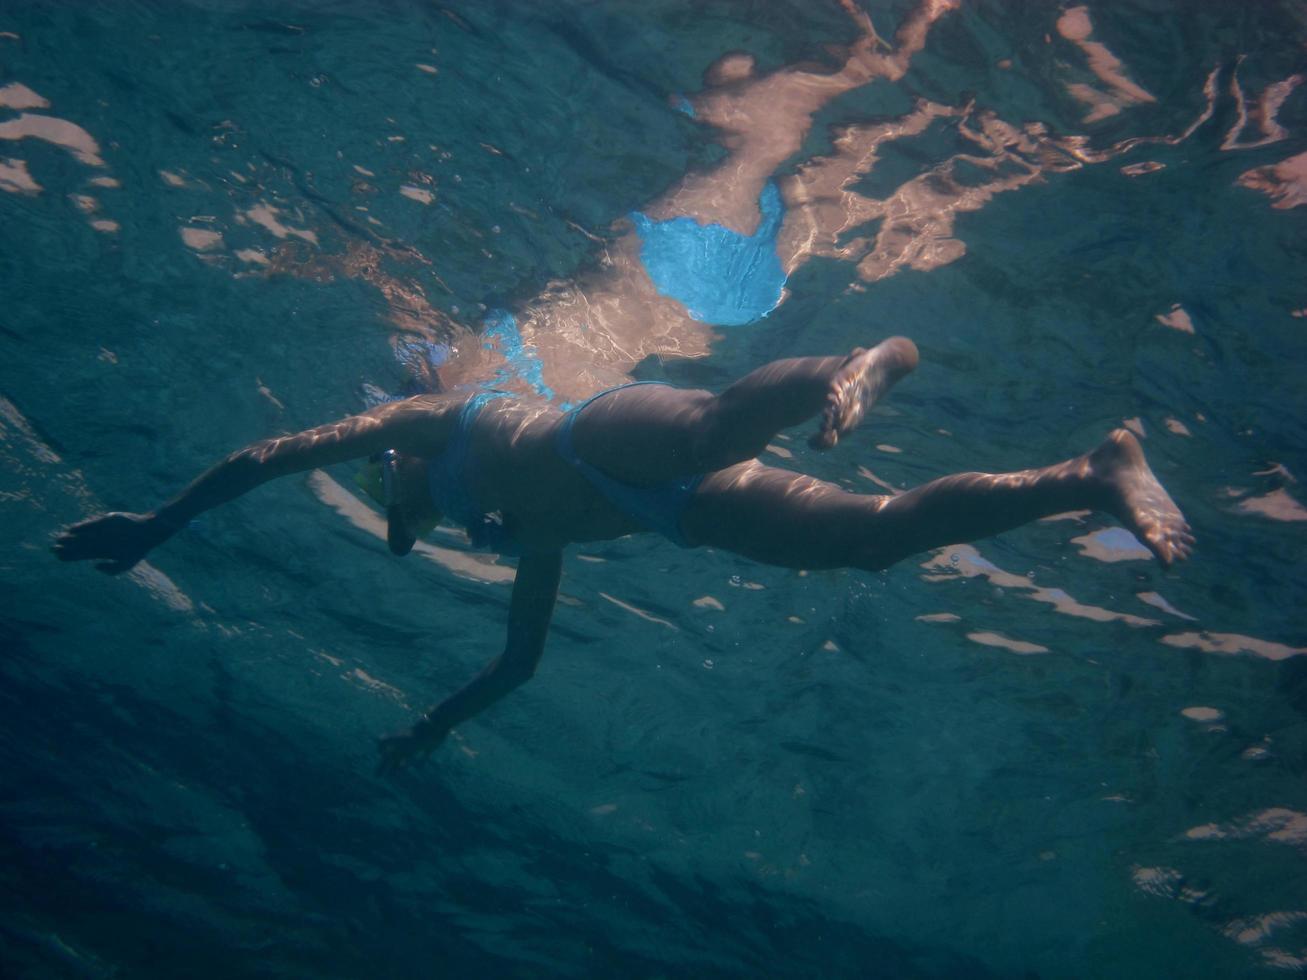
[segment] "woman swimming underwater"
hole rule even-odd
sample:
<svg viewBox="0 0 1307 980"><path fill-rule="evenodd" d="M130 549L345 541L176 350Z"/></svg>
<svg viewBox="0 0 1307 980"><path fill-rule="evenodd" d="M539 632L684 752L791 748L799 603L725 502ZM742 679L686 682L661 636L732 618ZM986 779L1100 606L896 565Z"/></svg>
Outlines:
<svg viewBox="0 0 1307 980"><path fill-rule="evenodd" d="M780 567L881 569L925 549L978 539L1060 512L1092 508L1115 516L1166 565L1188 556L1194 540L1179 510L1150 470L1133 435L1117 429L1094 451L1052 466L1005 474L965 473L944 477L897 496L862 495L793 471L766 467L755 458L778 431L821 416L811 445L828 449L856 426L881 395L917 366L918 350L907 338L895 337L845 357L795 358L764 365L718 394L643 382L614 388L563 414L542 400L482 391L416 396L317 428L248 445L204 472L175 498L151 513L108 513L68 527L52 546L62 561L99 560L102 572L123 573L199 514L278 476L384 453L390 547L400 555L413 546L415 526L447 517L467 527L473 544L521 556L511 596L505 648L472 682L427 712L409 731L382 741L383 768L392 769L435 748L451 730L532 677L542 654L561 575L562 550L570 543L612 539L637 532L658 532L684 547L711 546Z"/></svg>

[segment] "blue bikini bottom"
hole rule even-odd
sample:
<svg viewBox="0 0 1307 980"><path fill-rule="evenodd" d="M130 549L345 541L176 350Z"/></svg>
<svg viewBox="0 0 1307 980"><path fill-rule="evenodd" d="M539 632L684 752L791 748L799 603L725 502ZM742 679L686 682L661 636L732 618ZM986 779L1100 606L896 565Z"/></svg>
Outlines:
<svg viewBox="0 0 1307 980"><path fill-rule="evenodd" d="M652 486L636 486L612 478L579 457L573 445L572 429L577 417L591 403L616 391L642 384L664 384L660 382L634 382L598 393L568 412L558 430L555 447L561 458L577 470L602 494L620 510L648 529L659 533L680 547L694 547L681 530L681 518L692 497L706 474L695 474Z"/></svg>

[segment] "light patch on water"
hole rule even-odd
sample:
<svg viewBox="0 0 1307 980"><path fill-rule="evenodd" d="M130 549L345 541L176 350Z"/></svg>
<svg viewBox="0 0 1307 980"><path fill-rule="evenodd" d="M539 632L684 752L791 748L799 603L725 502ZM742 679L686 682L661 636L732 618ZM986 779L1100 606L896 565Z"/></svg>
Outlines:
<svg viewBox="0 0 1307 980"><path fill-rule="evenodd" d="M186 246L197 251L207 251L222 247L224 243L222 233L213 230L186 226L182 226L179 230L181 238Z"/></svg>
<svg viewBox="0 0 1307 980"><path fill-rule="evenodd" d="M159 174L164 183L171 187L178 188L184 187L186 183L185 179L181 176L166 170L160 170Z"/></svg>
<svg viewBox="0 0 1307 980"><path fill-rule="evenodd" d="M1196 618L1180 611L1156 591L1137 593L1137 598L1144 602L1179 618L1194 621Z"/></svg>
<svg viewBox="0 0 1307 980"><path fill-rule="evenodd" d="M174 611L189 614L194 612L194 603L166 574L147 562L141 561L126 574L128 578L144 588Z"/></svg>
<svg viewBox="0 0 1307 980"><path fill-rule="evenodd" d="M1240 63L1236 62L1231 78L1230 89L1235 101L1235 119L1221 144L1221 150L1252 149L1283 140L1289 136L1289 132L1279 123L1277 116L1284 102L1297 86L1301 84L1307 76L1295 74L1269 85L1264 89L1252 115L1261 133L1261 137L1246 141L1240 138L1249 121L1247 102L1239 76Z"/></svg>
<svg viewBox="0 0 1307 980"><path fill-rule="evenodd" d="M1215 840L1238 840L1260 838L1265 841L1289 845L1301 849L1307 848L1307 814L1284 807L1273 807L1253 813L1239 820L1226 823L1211 823L1194 827L1185 832L1185 839L1198 841Z"/></svg>
<svg viewBox="0 0 1307 980"><path fill-rule="evenodd" d="M322 650L313 650L312 653L325 660L334 667L341 667L344 663L343 659L334 656Z"/></svg>
<svg viewBox="0 0 1307 980"><path fill-rule="evenodd" d="M369 691L380 694L402 705L406 705L406 700L401 690L374 677L361 668L355 668L342 676L356 686Z"/></svg>
<svg viewBox="0 0 1307 980"><path fill-rule="evenodd" d="M903 492L886 481L880 478L865 466L859 465L857 468L858 475L872 482L883 489L887 490L890 494L897 495Z"/></svg>
<svg viewBox="0 0 1307 980"><path fill-rule="evenodd" d="M709 595L705 595L692 601L692 604L698 608L711 609L719 611L724 611L725 607L719 600Z"/></svg>
<svg viewBox="0 0 1307 980"><path fill-rule="evenodd" d="M57 464L62 462L61 457L56 453L38 436L25 417L12 402L0 395L0 441L4 441L2 422L7 422L22 438L30 452L42 463Z"/></svg>
<svg viewBox="0 0 1307 980"><path fill-rule="evenodd" d="M940 613L918 615L914 618L918 621L925 622L937 622L946 623L959 622L962 618L955 613L945 612Z"/></svg>
<svg viewBox="0 0 1307 980"><path fill-rule="evenodd" d="M84 165L102 168L105 164L101 157L99 144L85 129L71 122L55 117L24 113L15 118L0 124L0 140L21 140L27 138L35 138L60 147L68 151Z"/></svg>
<svg viewBox="0 0 1307 980"><path fill-rule="evenodd" d="M1224 937L1242 946L1255 949L1267 965L1297 972L1307 965L1307 944L1293 936L1284 936L1285 932L1296 933L1307 921L1307 911L1275 911L1259 915L1238 917L1227 921L1220 930ZM1135 865L1131 870L1132 882L1141 892L1153 897L1173 900L1202 909L1211 909L1216 898L1209 889L1186 883L1184 875L1176 869L1164 866L1152 867ZM1229 836L1214 824L1192 829L1186 836L1192 840L1224 839ZM1286 940L1298 949L1294 951L1285 948ZM1268 945L1274 939L1277 945Z"/></svg>
<svg viewBox="0 0 1307 980"><path fill-rule="evenodd" d="M237 215L239 220L242 216L264 228L280 240L290 237L296 237L318 246L318 237L312 230L290 226L280 222L280 210L268 204L259 204Z"/></svg>
<svg viewBox="0 0 1307 980"><path fill-rule="evenodd" d="M1290 496L1286 489L1280 488L1264 495L1249 497L1236 504L1235 510L1241 513L1254 515L1283 522L1296 522L1307 521L1307 509Z"/></svg>
<svg viewBox="0 0 1307 980"><path fill-rule="evenodd" d="M1191 316L1179 303L1173 305L1166 313L1156 315L1155 320L1162 325L1174 330L1193 335L1196 331Z"/></svg>
<svg viewBox="0 0 1307 980"><path fill-rule="evenodd" d="M1138 560L1148 560L1152 558L1151 552L1129 531L1120 527L1111 527L1072 539L1072 543L1079 546L1082 555L1107 563Z"/></svg>
<svg viewBox="0 0 1307 980"><path fill-rule="evenodd" d="M1307 947L1296 954L1280 948L1263 948L1259 952L1263 960L1273 967L1283 970L1302 973L1307 970Z"/></svg>
<svg viewBox="0 0 1307 980"><path fill-rule="evenodd" d="M22 83L14 82L0 88L0 107L18 110L33 108L41 109L50 108L50 102Z"/></svg>
<svg viewBox="0 0 1307 980"><path fill-rule="evenodd" d="M435 200L435 196L431 191L412 185L402 185L399 189L400 194L410 199L426 205L432 204Z"/></svg>
<svg viewBox="0 0 1307 980"><path fill-rule="evenodd" d="M765 446L765 450L781 458L788 459L793 458L793 453L789 450L783 447L772 444Z"/></svg>
<svg viewBox="0 0 1307 980"><path fill-rule="evenodd" d="M1057 612L1077 618L1084 618L1099 622L1120 622L1136 627L1156 626L1158 621L1082 603L1061 589L1037 586L1026 577L1002 570L986 559L972 545L958 545L938 550L930 560L922 564L923 568L935 570L933 574L921 575L922 580L927 582L948 581L960 575L967 578L981 576L1000 589L1012 589L1025 598L1053 606Z"/></svg>
<svg viewBox="0 0 1307 980"><path fill-rule="evenodd" d="M1286 210L1307 204L1307 151L1275 164L1254 168L1246 171L1237 178L1236 183L1240 186L1261 192L1271 198L1273 209Z"/></svg>
<svg viewBox="0 0 1307 980"><path fill-rule="evenodd" d="M1181 710L1180 714L1186 718L1201 723L1213 723L1222 721L1225 717L1223 712L1219 709L1207 706L1191 706Z"/></svg>
<svg viewBox="0 0 1307 980"><path fill-rule="evenodd" d="M1155 867L1135 866L1131 872L1132 881L1141 892L1157 897L1174 898L1184 877L1178 870L1167 867Z"/></svg>
<svg viewBox="0 0 1307 980"><path fill-rule="evenodd" d="M1156 101L1155 97L1124 74L1122 62L1103 43L1092 40L1093 26L1087 7L1082 5L1067 9L1056 22L1058 34L1081 50L1092 73L1106 87L1106 91L1085 83L1067 83L1067 92L1087 106L1088 111L1082 122L1089 124L1119 114L1124 108Z"/></svg>
<svg viewBox="0 0 1307 980"><path fill-rule="evenodd" d="M1092 511L1086 510L1076 510L1056 514L1038 519L1042 522L1055 522L1067 520L1071 520L1081 522L1092 515Z"/></svg>
<svg viewBox="0 0 1307 980"><path fill-rule="evenodd" d="M238 249L233 253L237 259L248 264L269 265L270 261L264 253L257 249L251 248L246 249Z"/></svg>
<svg viewBox="0 0 1307 980"><path fill-rule="evenodd" d="M1177 419L1172 417L1168 417L1164 419L1164 424L1168 431L1173 434L1187 437L1191 437L1192 433L1184 423Z"/></svg>
<svg viewBox="0 0 1307 980"><path fill-rule="evenodd" d="M644 620L664 626L675 631L679 631L679 627L667 620L656 616L638 607L600 591L599 595L606 600L624 610L631 613Z"/></svg>
<svg viewBox="0 0 1307 980"><path fill-rule="evenodd" d="M1074 617L1087 619L1098 622L1121 622L1136 627L1143 627L1160 625L1157 620L1137 616L1079 602L1060 588L1034 588L1028 596L1032 600L1050 604L1060 613Z"/></svg>
<svg viewBox="0 0 1307 980"><path fill-rule="evenodd" d="M977 631L966 634L967 639L982 645L1003 648L1020 655L1028 655L1041 654L1050 652L1049 648L1035 643L1010 638L999 633L990 631Z"/></svg>
<svg viewBox="0 0 1307 980"><path fill-rule="evenodd" d="M280 410L284 411L285 406L275 395L271 390L260 378L256 378L256 384L259 394Z"/></svg>
<svg viewBox="0 0 1307 980"><path fill-rule="evenodd" d="M42 188L31 176L25 161L13 157L0 161L0 191L19 194L34 195L40 193Z"/></svg>
<svg viewBox="0 0 1307 980"><path fill-rule="evenodd" d="M1222 930L1226 936L1243 945L1259 945L1269 940L1276 931L1295 926L1302 923L1307 923L1307 912L1297 911L1288 912L1280 911L1257 916L1233 920Z"/></svg>
<svg viewBox="0 0 1307 980"><path fill-rule="evenodd" d="M1204 652L1232 655L1250 653L1275 662L1297 655L1307 654L1307 648L1299 648L1234 633L1215 633L1203 631L1166 635L1159 641L1171 647L1197 649Z"/></svg>

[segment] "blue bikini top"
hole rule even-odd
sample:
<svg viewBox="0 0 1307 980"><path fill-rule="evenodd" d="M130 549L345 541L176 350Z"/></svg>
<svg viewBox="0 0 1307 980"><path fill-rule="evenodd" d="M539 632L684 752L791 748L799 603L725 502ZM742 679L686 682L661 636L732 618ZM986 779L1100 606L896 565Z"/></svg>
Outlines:
<svg viewBox="0 0 1307 980"><path fill-rule="evenodd" d="M507 555L519 555L520 547L502 515L489 513L478 504L472 489L475 476L474 460L470 452L472 427L478 413L486 403L497 398L508 397L506 393L482 391L468 399L460 412L454 431L444 452L428 462L428 483L432 503L441 514L466 528L473 547Z"/></svg>
<svg viewBox="0 0 1307 980"><path fill-rule="evenodd" d="M687 216L656 222L640 211L629 215L642 242L640 259L659 293L682 302L693 319L718 326L746 325L764 317L779 304L786 278L775 247L785 211L777 185L769 180L758 199L762 218L756 232L748 237L716 223L704 225Z"/></svg>

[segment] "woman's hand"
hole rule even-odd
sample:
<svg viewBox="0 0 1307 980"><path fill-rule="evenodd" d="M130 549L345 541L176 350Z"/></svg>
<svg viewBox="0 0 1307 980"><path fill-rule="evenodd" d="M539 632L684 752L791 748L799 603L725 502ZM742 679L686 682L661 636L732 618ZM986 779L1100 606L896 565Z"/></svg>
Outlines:
<svg viewBox="0 0 1307 980"><path fill-rule="evenodd" d="M154 514L140 514L113 512L69 526L57 536L52 547L53 552L61 561L100 560L95 566L98 570L110 574L119 574L132 568L153 548L168 538L173 530Z"/></svg>
<svg viewBox="0 0 1307 980"><path fill-rule="evenodd" d="M407 731L380 739L379 745L381 757L378 767L378 773L387 775L393 773L415 761L423 759L442 743L448 733L424 718Z"/></svg>

